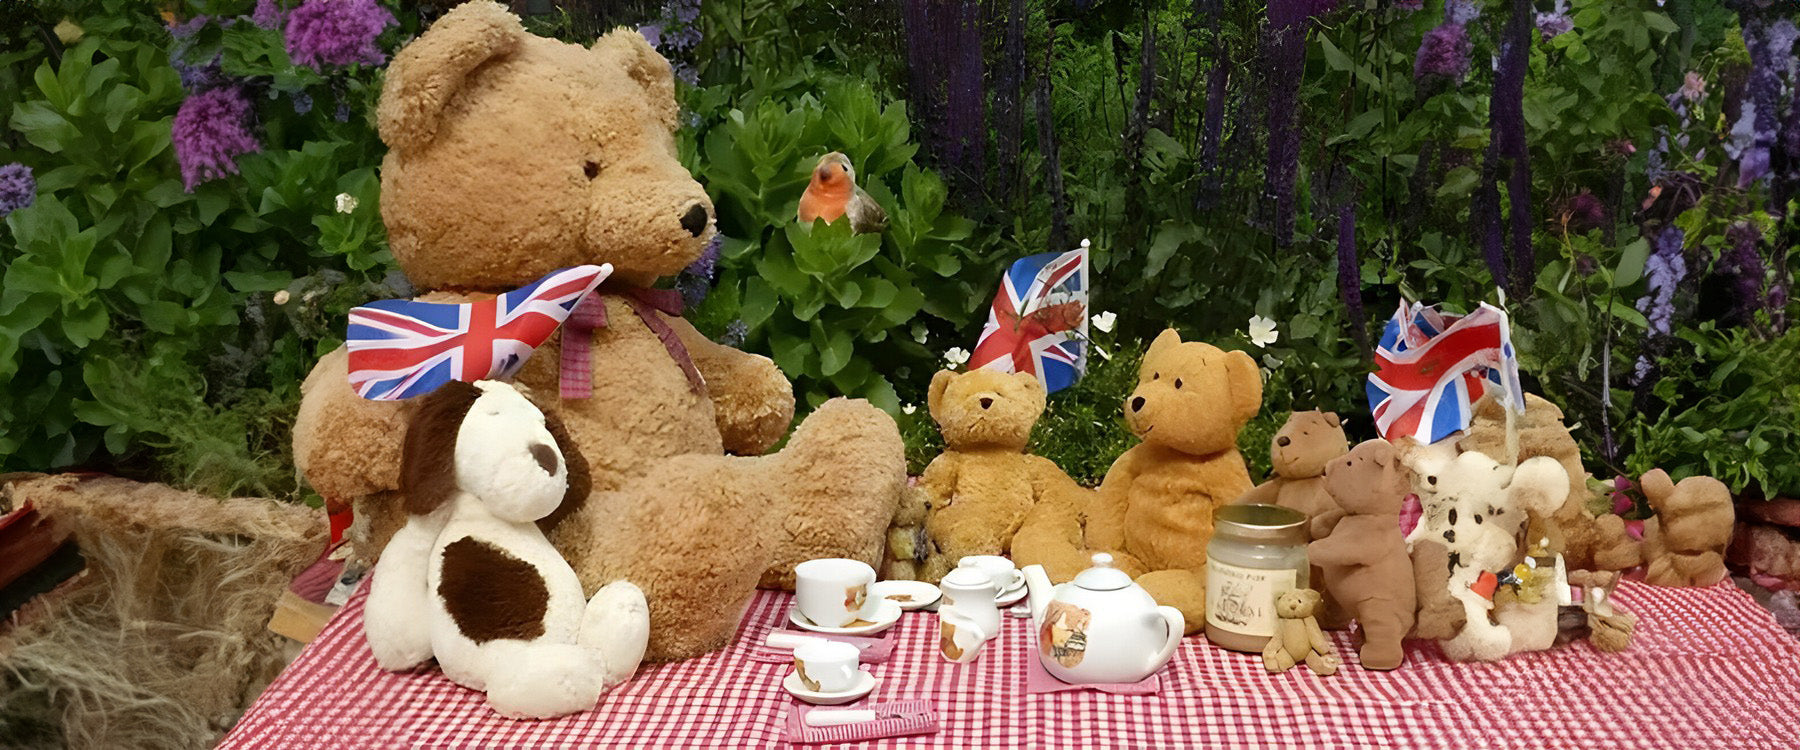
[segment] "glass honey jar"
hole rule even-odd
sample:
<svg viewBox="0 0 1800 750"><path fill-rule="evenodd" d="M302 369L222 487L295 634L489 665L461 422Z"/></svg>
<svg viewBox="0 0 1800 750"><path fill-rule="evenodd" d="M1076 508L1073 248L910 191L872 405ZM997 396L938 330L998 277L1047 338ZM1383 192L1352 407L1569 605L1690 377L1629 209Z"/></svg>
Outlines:
<svg viewBox="0 0 1800 750"><path fill-rule="evenodd" d="M1306 514L1276 505L1244 504L1221 506L1214 514L1214 532L1207 549L1208 563L1205 636L1213 643L1231 650L1260 653L1277 630L1276 598L1283 592L1297 588L1310 588L1310 569L1306 549L1308 541Z"/></svg>

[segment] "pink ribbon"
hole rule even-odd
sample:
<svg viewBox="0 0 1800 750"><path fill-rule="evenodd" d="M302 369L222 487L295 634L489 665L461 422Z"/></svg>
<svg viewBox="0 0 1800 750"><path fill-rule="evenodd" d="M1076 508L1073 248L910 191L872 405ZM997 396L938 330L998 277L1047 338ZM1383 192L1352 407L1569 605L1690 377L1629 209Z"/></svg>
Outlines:
<svg viewBox="0 0 1800 750"><path fill-rule="evenodd" d="M686 375L692 393L704 394L705 383L690 354L672 327L656 314L679 315L682 311L682 299L677 291L603 284L600 288L580 300L564 324L560 362L559 389L563 399L584 399L592 397L591 340L593 331L609 325L602 296L619 297L656 336Z"/></svg>

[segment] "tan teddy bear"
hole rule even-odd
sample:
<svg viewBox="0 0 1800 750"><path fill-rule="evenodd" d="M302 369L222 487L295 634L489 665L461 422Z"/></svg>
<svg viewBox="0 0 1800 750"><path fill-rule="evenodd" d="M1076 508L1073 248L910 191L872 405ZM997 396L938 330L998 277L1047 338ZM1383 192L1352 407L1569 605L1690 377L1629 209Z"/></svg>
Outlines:
<svg viewBox="0 0 1800 750"><path fill-rule="evenodd" d="M1339 513L1324 485L1326 463L1350 451L1349 443L1338 416L1334 413L1312 410L1293 412L1271 442L1271 477L1241 497L1238 502L1277 505L1306 513L1311 522L1310 539L1319 539L1328 534Z"/></svg>
<svg viewBox="0 0 1800 750"><path fill-rule="evenodd" d="M1398 520L1404 497L1410 492L1410 477L1392 444L1379 439L1360 443L1348 455L1332 461L1324 476L1327 491L1346 514L1326 537L1309 544L1308 556L1324 573L1321 585L1358 623L1363 642L1358 657L1363 668L1381 670L1398 668L1404 660L1402 641L1413 628L1416 604L1413 568Z"/></svg>
<svg viewBox="0 0 1800 750"><path fill-rule="evenodd" d="M1315 673L1322 676L1334 675L1340 665L1337 655L1313 616L1321 598L1319 592L1309 589L1290 589L1280 594L1276 600L1275 607L1278 618L1277 631L1265 647L1263 654L1265 668L1272 673L1284 672L1298 663L1304 662Z"/></svg>
<svg viewBox="0 0 1800 750"><path fill-rule="evenodd" d="M1724 579L1728 573L1722 556L1734 533L1735 512L1729 489L1721 482L1711 477L1693 476L1673 484L1665 471L1658 468L1643 475L1639 482L1656 516L1647 521L1644 528L1645 582L1665 586L1710 586Z"/></svg>
<svg viewBox="0 0 1800 750"><path fill-rule="evenodd" d="M1134 576L1159 604L1175 607L1185 616L1189 635L1204 628L1206 549L1212 535L1214 510L1236 499L1253 486L1236 444L1238 430L1261 408L1262 382L1257 364L1243 351L1226 352L1201 342L1183 343L1175 330L1169 328L1155 339L1141 363L1138 386L1124 405L1129 429L1143 441L1115 461L1098 489L1066 502L1040 502L1013 541L1014 559L1022 565L1042 564L1052 581L1068 581L1086 567L1093 552L1112 553L1117 567Z"/></svg>
<svg viewBox="0 0 1800 750"><path fill-rule="evenodd" d="M1082 490L1049 459L1023 453L1031 430L1046 406L1046 392L1034 375L982 369L963 373L940 371L933 377L928 396L928 408L944 437L946 449L925 468L920 484L928 508L925 523L926 553L918 578L935 583L966 555L1009 555L1013 538L1027 514L1045 495L1078 493Z"/></svg>
<svg viewBox="0 0 1800 750"><path fill-rule="evenodd" d="M676 157L674 135L679 117L670 65L634 31L614 31L586 48L528 34L504 6L483 0L457 6L398 54L389 68L377 115L380 134L390 148L383 164L381 208L395 258L426 301L457 302L490 297L564 267L610 262L616 271L591 301L516 374L568 428L592 475L593 492L548 534L591 593L612 580L629 580L644 591L652 616L647 660L664 661L701 654L728 643L754 587L791 585L792 565L812 557L851 557L875 564L904 482L903 448L893 419L863 401L827 401L799 426L781 453L758 457L787 431L793 412L792 388L771 360L712 343L679 316L650 285L692 264L713 234L711 202ZM307 379L293 451L310 484L327 498L355 502L360 514L393 514L401 445L411 404L362 400L348 387L343 349L324 357ZM591 378L560 378L564 347L572 347L573 364L591 369Z"/></svg>

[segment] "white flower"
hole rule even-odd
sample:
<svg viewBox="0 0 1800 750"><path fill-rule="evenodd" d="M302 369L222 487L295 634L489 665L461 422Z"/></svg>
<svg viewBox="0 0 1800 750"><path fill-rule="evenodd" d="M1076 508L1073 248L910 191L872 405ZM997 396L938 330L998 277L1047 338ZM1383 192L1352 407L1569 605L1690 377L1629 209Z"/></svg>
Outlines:
<svg viewBox="0 0 1800 750"><path fill-rule="evenodd" d="M901 408L902 414L911 415L916 413L917 409L916 405L908 403L910 404L904 404Z"/></svg>
<svg viewBox="0 0 1800 750"><path fill-rule="evenodd" d="M273 302L278 305L284 305L289 301L291 296L289 291L285 289L274 292L273 298Z"/></svg>
<svg viewBox="0 0 1800 750"><path fill-rule="evenodd" d="M1092 316L1091 321L1092 326L1100 331L1109 333L1113 331L1117 318L1116 314L1110 311L1103 311Z"/></svg>
<svg viewBox="0 0 1800 750"><path fill-rule="evenodd" d="M1260 348L1265 347L1276 342L1279 336L1276 321L1257 315L1253 315L1248 324L1248 330L1250 341Z"/></svg>
<svg viewBox="0 0 1800 750"><path fill-rule="evenodd" d="M353 196L347 193L339 193L335 199L335 210L340 213L348 214L354 211L358 205L358 200Z"/></svg>
<svg viewBox="0 0 1800 750"><path fill-rule="evenodd" d="M913 326L912 333L913 337L916 342L922 344L926 343L928 335L927 329L923 326Z"/></svg>
<svg viewBox="0 0 1800 750"><path fill-rule="evenodd" d="M944 352L943 356L945 361L953 366L960 366L967 363L970 357L970 352L960 347L954 347Z"/></svg>

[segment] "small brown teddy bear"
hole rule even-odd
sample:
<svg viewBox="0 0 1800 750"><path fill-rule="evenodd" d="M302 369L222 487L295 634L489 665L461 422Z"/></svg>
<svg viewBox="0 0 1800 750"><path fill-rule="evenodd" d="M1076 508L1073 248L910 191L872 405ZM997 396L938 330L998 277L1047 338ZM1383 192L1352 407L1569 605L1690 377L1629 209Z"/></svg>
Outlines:
<svg viewBox="0 0 1800 750"><path fill-rule="evenodd" d="M1029 512L1043 496L1079 493L1081 489L1050 460L1023 452L1033 426L1046 407L1046 392L1034 375L982 369L961 373L940 370L932 379L927 406L944 437L946 449L926 467L920 482L928 507L925 522L926 551L918 578L934 583L969 555L1005 555L1011 552L1013 538Z"/></svg>
<svg viewBox="0 0 1800 750"><path fill-rule="evenodd" d="M1675 485L1664 470L1655 469L1640 477L1640 485L1656 516L1646 521L1644 529L1645 582L1663 586L1710 586L1724 579L1727 574L1723 554L1734 533L1735 513L1729 488L1712 477L1692 476Z"/></svg>
<svg viewBox="0 0 1800 750"><path fill-rule="evenodd" d="M513 378L539 395L539 407L566 423L581 459L590 467L593 492L565 508L547 534L590 594L611 581L626 580L643 589L651 614L648 662L696 656L729 643L756 585L791 586L793 564L814 557L848 557L875 564L905 481L903 445L892 418L864 401L826 401L800 424L780 452L763 456L790 428L794 409L792 386L770 359L714 343L693 328L654 283L691 265L714 235L712 203L677 156L674 132L680 121L671 66L636 31L614 30L587 47L533 35L502 5L484 0L457 5L396 55L388 69L377 113L379 133L389 148L381 170L381 211L395 259L426 301L466 303L515 289L562 267L611 262L615 272ZM292 443L296 461L315 490L368 516L397 515L400 453L413 403L364 401L347 384L347 353L342 348L322 358L305 383Z"/></svg>
<svg viewBox="0 0 1800 750"><path fill-rule="evenodd" d="M1291 589L1280 594L1276 601L1276 612L1279 619L1275 636L1271 637L1263 652L1264 667L1271 673L1283 672L1303 661L1316 674L1323 676L1334 675L1341 663L1312 614L1322 598L1318 592L1310 589Z"/></svg>
<svg viewBox="0 0 1800 750"><path fill-rule="evenodd" d="M1310 560L1324 570L1323 584L1334 600L1358 622L1363 641L1359 657L1363 668L1379 670L1395 669L1404 662L1403 640L1413 627L1415 614L1414 571L1397 521L1404 497L1410 492L1410 478L1391 443L1380 439L1360 443L1344 457L1332 461L1325 471L1325 488L1345 514L1328 536L1310 543L1308 550Z"/></svg>
<svg viewBox="0 0 1800 750"><path fill-rule="evenodd" d="M1350 447L1339 417L1334 413L1312 410L1293 412L1272 440L1271 455L1272 477L1239 498L1238 502L1278 505L1306 513L1311 522L1310 539L1320 539L1330 532L1329 526L1337 519L1336 507L1324 486L1325 464L1349 451Z"/></svg>
<svg viewBox="0 0 1800 750"><path fill-rule="evenodd" d="M1186 619L1188 635L1201 630L1205 622L1206 549L1212 535L1214 510L1236 499L1253 486L1236 444L1238 430L1261 408L1262 380L1257 364L1243 351L1226 352L1201 342L1183 343L1175 330L1169 328L1156 338L1142 360L1137 388L1124 404L1129 429L1143 441L1115 461L1098 489L1072 502L1041 501L1014 539L1014 557L1021 565L1042 564L1052 581L1068 581L1087 566L1093 552L1112 553L1117 567L1133 575L1158 603L1179 609Z"/></svg>

